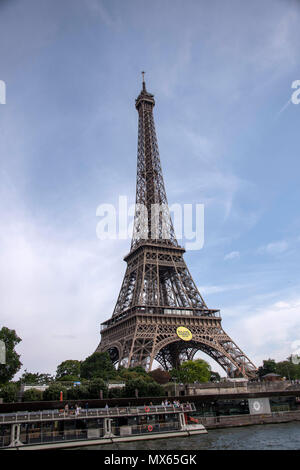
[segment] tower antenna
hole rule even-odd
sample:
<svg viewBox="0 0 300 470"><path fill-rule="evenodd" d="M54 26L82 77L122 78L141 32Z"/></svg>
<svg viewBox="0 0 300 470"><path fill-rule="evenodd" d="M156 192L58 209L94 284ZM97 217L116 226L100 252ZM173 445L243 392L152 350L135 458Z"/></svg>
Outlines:
<svg viewBox="0 0 300 470"><path fill-rule="evenodd" d="M142 80L143 91L146 91L145 80L145 76L144 78L145 72L143 71L141 72L143 81Z"/></svg>

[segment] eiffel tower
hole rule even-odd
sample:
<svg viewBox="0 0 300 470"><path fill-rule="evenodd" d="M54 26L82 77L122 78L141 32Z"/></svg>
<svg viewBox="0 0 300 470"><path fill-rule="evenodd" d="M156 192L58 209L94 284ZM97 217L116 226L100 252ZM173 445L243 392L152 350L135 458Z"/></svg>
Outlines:
<svg viewBox="0 0 300 470"><path fill-rule="evenodd" d="M239 376L251 378L256 376L256 367L224 331L221 325L220 311L208 308L197 288L183 258L185 249L178 245L169 211L159 155L153 115L155 103L154 96L147 91L143 73L142 89L135 103L139 118L138 125L137 175L136 192L136 206L133 235L130 252L124 257L127 267L119 295L111 318L101 324L101 341L95 352L108 352L114 364L131 367L139 365L150 371L155 360L166 370L178 367L182 361L193 359L198 350L206 353L224 369L228 376ZM157 207L161 210L152 210Z"/></svg>

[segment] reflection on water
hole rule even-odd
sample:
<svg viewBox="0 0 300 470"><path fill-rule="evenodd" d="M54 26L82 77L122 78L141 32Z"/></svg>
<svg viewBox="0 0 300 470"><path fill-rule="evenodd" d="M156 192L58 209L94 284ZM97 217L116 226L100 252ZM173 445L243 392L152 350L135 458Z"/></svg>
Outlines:
<svg viewBox="0 0 300 470"><path fill-rule="evenodd" d="M300 422L289 423L260 425L213 430L209 430L207 434L198 435L189 437L174 438L135 442L119 443L84 447L85 450L165 450L236 450L240 449L261 450L300 450Z"/></svg>

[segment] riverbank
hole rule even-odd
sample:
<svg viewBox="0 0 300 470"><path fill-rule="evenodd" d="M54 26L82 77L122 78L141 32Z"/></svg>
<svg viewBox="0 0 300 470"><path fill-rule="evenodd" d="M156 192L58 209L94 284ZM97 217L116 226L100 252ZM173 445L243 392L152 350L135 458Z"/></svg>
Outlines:
<svg viewBox="0 0 300 470"><path fill-rule="evenodd" d="M205 417L197 416L199 423L203 424L207 430L212 429L225 428L245 426L265 424L273 424L293 422L300 422L300 410L295 411L291 411L273 412L269 414L264 414L250 415L252 414L242 415L223 416Z"/></svg>

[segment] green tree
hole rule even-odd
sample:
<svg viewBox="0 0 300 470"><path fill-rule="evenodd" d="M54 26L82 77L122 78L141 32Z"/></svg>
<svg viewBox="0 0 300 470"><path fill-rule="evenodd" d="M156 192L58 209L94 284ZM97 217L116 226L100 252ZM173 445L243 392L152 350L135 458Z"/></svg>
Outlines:
<svg viewBox="0 0 300 470"><path fill-rule="evenodd" d="M1 386L0 391L0 397L4 399L2 400L6 403L9 402L13 402L17 401L18 396L19 388L18 384L14 382L11 382Z"/></svg>
<svg viewBox="0 0 300 470"><path fill-rule="evenodd" d="M25 370L21 377L20 377L19 381L26 384L39 385L44 385L49 384L54 381L54 377L49 374L43 373L32 373Z"/></svg>
<svg viewBox="0 0 300 470"><path fill-rule="evenodd" d="M112 379L116 377L117 373L111 361L109 354L106 352L102 353L96 352L91 355L84 360L81 364L81 377L88 379L92 379L97 377L106 380Z"/></svg>
<svg viewBox="0 0 300 470"><path fill-rule="evenodd" d="M263 366L259 367L258 369L258 373L259 377L261 377L267 374L272 373L277 373L276 370L276 362L274 359L270 359L270 357L268 360L264 360L263 362Z"/></svg>
<svg viewBox="0 0 300 470"><path fill-rule="evenodd" d="M78 386L74 386L67 389L67 399L70 400L77 400L90 398L88 387L85 385L76 385Z"/></svg>
<svg viewBox="0 0 300 470"><path fill-rule="evenodd" d="M300 364L294 364L290 355L285 361L281 361L277 362L273 359L268 359L263 361L263 365L259 367L258 372L259 377L262 377L267 374L274 373L291 380L300 379Z"/></svg>
<svg viewBox="0 0 300 470"><path fill-rule="evenodd" d="M0 331L0 339L5 342L6 354L6 364L0 364L0 384L5 384L9 382L19 370L21 368L22 364L20 360L20 356L15 350L16 345L21 342L21 338L18 337L15 330L11 330L7 327L3 327Z"/></svg>
<svg viewBox="0 0 300 470"><path fill-rule="evenodd" d="M98 377L93 379L89 382L88 388L89 396L92 399L99 399L100 397L100 392L102 389L103 394L103 398L106 398L108 395L108 388L105 381L102 379Z"/></svg>
<svg viewBox="0 0 300 470"><path fill-rule="evenodd" d="M147 395L147 382L146 382L140 378L130 378L126 383L125 387L123 390L123 396L126 397L135 397L136 395L136 390L138 390L138 395L141 397L146 397Z"/></svg>
<svg viewBox="0 0 300 470"><path fill-rule="evenodd" d="M108 390L108 397L111 398L120 398L124 397L124 389L122 388L113 388ZM105 395L102 396L105 398Z"/></svg>
<svg viewBox="0 0 300 470"><path fill-rule="evenodd" d="M63 392L63 400L67 400L67 388L59 384L51 384L43 393L43 401L59 401L60 399L60 392Z"/></svg>
<svg viewBox="0 0 300 470"><path fill-rule="evenodd" d="M61 378L56 380L58 381L56 382L76 382L80 380L78 376L70 375L66 375Z"/></svg>
<svg viewBox="0 0 300 470"><path fill-rule="evenodd" d="M123 397L135 397L136 389L138 392L138 397L143 397L164 396L164 390L162 386L157 383L153 381L146 381L141 378L131 378L126 382L126 386L123 390Z"/></svg>
<svg viewBox="0 0 300 470"><path fill-rule="evenodd" d="M65 360L59 365L58 366L56 372L56 379L59 380L79 380L80 375L81 361L75 360ZM72 377L71 379L69 378Z"/></svg>
<svg viewBox="0 0 300 470"><path fill-rule="evenodd" d="M130 372L135 372L137 375L145 377L148 377L148 374L142 366L137 366L133 367L130 368L126 369L124 369Z"/></svg>
<svg viewBox="0 0 300 470"><path fill-rule="evenodd" d="M290 360L285 360L287 361L282 361L277 363L276 366L276 373L280 375L282 376L280 377L285 377L290 380L300 379L300 365L296 364L295 364Z"/></svg>
<svg viewBox="0 0 300 470"><path fill-rule="evenodd" d="M153 382L148 384L147 385L147 396L152 397L159 396L163 396L165 395L165 391L163 387L159 383Z"/></svg>
<svg viewBox="0 0 300 470"><path fill-rule="evenodd" d="M42 401L43 397L43 392L40 390L33 388L25 391L23 395L23 400L24 402L37 401Z"/></svg>
<svg viewBox="0 0 300 470"><path fill-rule="evenodd" d="M118 376L121 380L126 381L132 379L140 379L146 382L153 382L153 378L149 375L143 370L144 373L141 374L139 370L131 369L125 369L125 368L121 371L117 371L119 372Z"/></svg>
<svg viewBox="0 0 300 470"><path fill-rule="evenodd" d="M211 372L210 367L208 363L202 359L197 359L195 360L189 360L184 362L180 365L178 369L172 369L170 372L171 376L179 382L181 382L185 384L197 382L205 382L209 381L211 376Z"/></svg>

